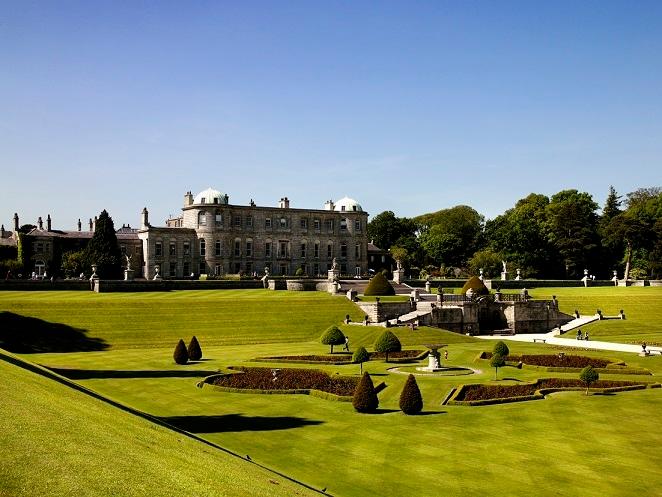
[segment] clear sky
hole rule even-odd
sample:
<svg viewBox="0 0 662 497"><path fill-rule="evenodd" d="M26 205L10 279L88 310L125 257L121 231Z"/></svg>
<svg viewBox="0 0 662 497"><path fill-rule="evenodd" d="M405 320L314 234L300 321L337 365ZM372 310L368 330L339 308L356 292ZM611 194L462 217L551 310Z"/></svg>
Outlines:
<svg viewBox="0 0 662 497"><path fill-rule="evenodd" d="M454 1L234 1L125 1L0 1L0 221L11 228L13 212L18 212L24 225L50 213L57 228L73 229L79 216L84 221L106 208L117 224L139 225L140 210L147 205L152 223L161 225L169 214L178 214L186 190L197 192L211 186L229 194L231 204L276 205L281 196L289 196L292 207L321 208L325 200L353 196L373 215L388 209L403 217L468 203L490 219L533 191L550 195L568 187L590 192L601 205L611 184L622 194L640 187L662 185L662 2L658 1Z"/></svg>

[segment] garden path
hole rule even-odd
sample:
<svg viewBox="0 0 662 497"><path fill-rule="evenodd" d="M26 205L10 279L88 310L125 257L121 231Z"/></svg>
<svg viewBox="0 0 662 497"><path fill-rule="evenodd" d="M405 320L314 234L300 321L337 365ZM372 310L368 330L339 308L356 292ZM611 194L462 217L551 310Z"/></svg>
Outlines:
<svg viewBox="0 0 662 497"><path fill-rule="evenodd" d="M633 344L626 344L611 342L606 342L591 340L586 341L567 338L554 337L546 334L523 334L507 336L496 336L486 335L476 336L476 338L491 340L507 340L525 342L534 342L534 339L539 340L544 339L546 344L571 347L580 347L585 349L598 350L607 350L623 352L640 353L642 350L641 345ZM658 347L647 347L648 350L662 352L662 348Z"/></svg>

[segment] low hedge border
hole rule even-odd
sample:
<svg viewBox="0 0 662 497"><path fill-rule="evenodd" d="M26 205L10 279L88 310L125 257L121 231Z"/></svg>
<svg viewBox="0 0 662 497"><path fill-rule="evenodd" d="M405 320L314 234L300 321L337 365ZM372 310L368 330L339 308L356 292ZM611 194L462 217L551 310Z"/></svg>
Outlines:
<svg viewBox="0 0 662 497"><path fill-rule="evenodd" d="M214 379L237 373L220 373L209 376L205 378L196 385L200 388L208 387L218 391L232 393L260 394L291 395L297 394L308 395L330 401L347 402L352 402L353 396L341 396L314 389L294 389L272 390L250 389L245 389L215 385L212 383ZM385 382L381 381L374 387L375 393L379 393L387 386Z"/></svg>
<svg viewBox="0 0 662 497"><path fill-rule="evenodd" d="M627 375L652 375L653 373L649 370L644 368L618 367L611 367L607 366L606 368L593 368L600 374L606 374L608 375L612 374L616 375L620 374ZM575 368L553 367L547 367L545 371L560 373L577 373L581 372L583 368Z"/></svg>
<svg viewBox="0 0 662 497"><path fill-rule="evenodd" d="M580 372L584 367L553 366L549 366L527 363L526 361L522 361L522 357L526 356L537 357L551 357L556 355L544 354L525 354L521 355L509 355L506 359L506 364L514 366L521 362L525 365L532 367L537 367L544 368L548 371L565 372ZM625 367L626 363L621 360L609 358L584 356L569 355L565 357L573 357L605 362L608 363L603 367L599 367L595 365L593 367L599 371L606 370L606 368L613 368L613 369ZM479 355L477 359L488 360L492 357L492 352L483 351ZM628 368L631 369L645 369L643 368ZM608 374L611 372L604 371ZM630 373L634 374L638 373Z"/></svg>
<svg viewBox="0 0 662 497"><path fill-rule="evenodd" d="M455 391L447 402L448 405L469 406L475 406L500 404L544 399L547 394L564 391L582 391L585 387L547 388L537 389L533 395L499 398L476 400L471 401L457 400L457 397L463 395L466 387L471 386L466 384L461 384ZM592 392L601 394L608 393L641 390L648 388L661 388L662 384L658 383L642 383L640 384L598 389L597 388L591 389ZM531 384L535 386L538 382Z"/></svg>
<svg viewBox="0 0 662 497"><path fill-rule="evenodd" d="M350 356L348 356L349 360L337 361L328 361L320 360L320 361L301 359L290 359L277 356L271 357L260 357L251 359L251 362L289 363L294 364L315 364L338 365L358 364L352 361ZM429 350L421 351L418 355L410 357L404 357L400 358L396 357L391 357L388 362L391 363L407 363L419 361L428 357ZM383 358L371 358L370 360L374 361L383 360ZM376 353L370 352L371 355Z"/></svg>

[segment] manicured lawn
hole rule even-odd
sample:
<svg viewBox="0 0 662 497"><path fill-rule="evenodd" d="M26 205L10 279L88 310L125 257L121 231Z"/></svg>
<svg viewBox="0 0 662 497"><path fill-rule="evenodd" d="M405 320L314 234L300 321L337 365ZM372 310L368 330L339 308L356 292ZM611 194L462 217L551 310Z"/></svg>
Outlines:
<svg viewBox="0 0 662 497"><path fill-rule="evenodd" d="M350 404L299 395L294 396L221 393L210 388L196 388L199 377L232 365L270 366L250 361L261 356L329 353L317 338L329 324L341 322L347 312L357 321L362 315L347 299L315 293L266 292L258 291L173 292L168 294L16 294L0 293L0 309L87 329L90 336L103 338L110 346L106 351L24 354L26 359L53 367L74 369L80 383L110 397L154 415L298 479L338 496L384 496L489 495L497 489L507 495L585 495L590 496L655 495L662 484L659 425L662 420L662 389L585 397L582 392L561 392L541 401L480 407L440 406L442 400L452 387L465 383L493 382L494 373L487 361L476 359L482 350L491 350L493 343L432 328L394 329L405 348L418 348L427 343L448 343L448 364L473 368L479 372L468 376L416 377L424 397L424 416L407 417L398 411L398 398L407 376L388 371L391 367L415 367L374 361L363 364L376 381L385 381L388 387L379 394L381 413L372 415L357 415ZM662 325L651 320L662 306L662 291L628 288L615 296L624 304L612 310L605 303L617 289L571 289L531 290L533 296L557 295L562 309L571 312L581 303L583 314L600 307L608 315L624 308L629 320L599 323L604 327L652 321L650 334L662 338ZM662 358L610 352L580 352L584 355L625 360L630 366L650 368L656 376L609 375L609 379L660 381ZM204 361L179 367L171 360L176 336L188 339L197 326ZM498 383L513 384L546 376L577 377L526 366L500 368ZM353 351L359 344L369 348L384 328L343 325ZM556 353L555 347L540 344L510 343L511 354ZM292 367L308 367L343 374L359 374L359 365L296 365ZM217 309L223 309L224 320L234 326L217 325ZM634 305L645 297L649 305ZM269 309L262 320L259 309Z"/></svg>
<svg viewBox="0 0 662 497"><path fill-rule="evenodd" d="M75 495L80 496L238 496L315 495L311 491L252 464L118 409L37 374L0 360L0 433L0 496L18 497Z"/></svg>

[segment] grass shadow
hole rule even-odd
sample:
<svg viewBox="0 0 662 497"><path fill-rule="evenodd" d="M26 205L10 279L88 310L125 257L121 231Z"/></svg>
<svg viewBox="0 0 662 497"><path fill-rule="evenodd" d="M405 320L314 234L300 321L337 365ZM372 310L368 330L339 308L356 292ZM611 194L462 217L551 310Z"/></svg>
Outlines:
<svg viewBox="0 0 662 497"><path fill-rule="evenodd" d="M10 312L0 312L0 347L14 353L82 352L89 351L99 351L107 349L109 346L103 339L87 337L86 330L72 327L65 324L49 322L36 318L23 316Z"/></svg>
<svg viewBox="0 0 662 497"><path fill-rule="evenodd" d="M288 416L267 417L255 416L245 416L241 414L226 414L227 415L195 416L180 416L164 417L158 418L164 422L173 425L180 429L194 433L208 433L285 430L307 426L320 425L324 421L312 420L298 417Z"/></svg>
<svg viewBox="0 0 662 497"><path fill-rule="evenodd" d="M375 410L374 414L387 414L391 413L400 412L400 410L396 409L379 409L379 408Z"/></svg>
<svg viewBox="0 0 662 497"><path fill-rule="evenodd" d="M219 373L216 371L192 370L103 370L81 369L57 368L49 367L50 370L67 378L73 380L98 379L106 379L113 378L118 379L127 378L200 378Z"/></svg>
<svg viewBox="0 0 662 497"><path fill-rule="evenodd" d="M447 411L422 411L418 413L417 412L416 416L438 415L443 414L447 414Z"/></svg>

